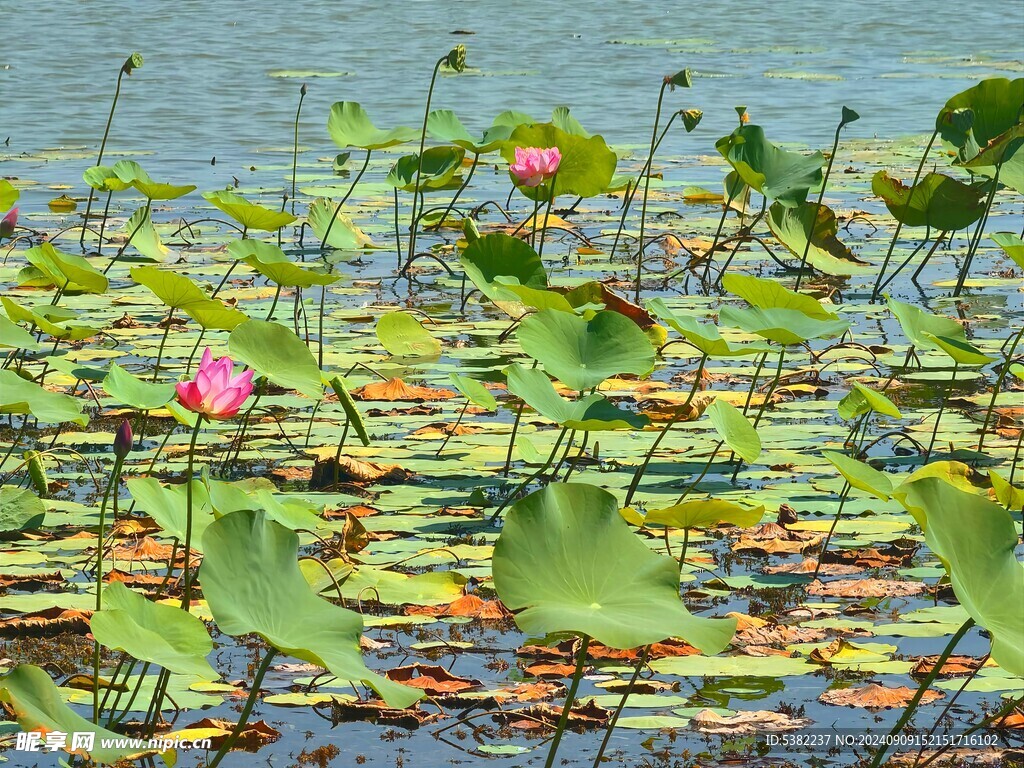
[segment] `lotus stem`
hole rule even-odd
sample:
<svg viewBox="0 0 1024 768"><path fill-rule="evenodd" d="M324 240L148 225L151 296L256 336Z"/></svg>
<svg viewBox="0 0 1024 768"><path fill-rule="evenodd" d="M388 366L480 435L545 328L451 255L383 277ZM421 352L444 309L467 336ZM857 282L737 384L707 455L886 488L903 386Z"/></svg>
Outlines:
<svg viewBox="0 0 1024 768"><path fill-rule="evenodd" d="M903 225L901 221L898 221L882 265L880 269L869 301L874 302L879 294L885 273L891 259ZM909 192L907 201L902 208L902 219L907 214L913 201L914 191L923 171L925 163L939 132L937 127L933 132L922 155Z"/></svg>
<svg viewBox="0 0 1024 768"><path fill-rule="evenodd" d="M545 470L552 464L563 439L569 428L563 427L557 438L550 454L544 464L535 472L522 481L518 487L510 494L508 495L489 520L489 524L493 525L499 517L501 512L531 483L542 475Z"/></svg>
<svg viewBox="0 0 1024 768"><path fill-rule="evenodd" d="M568 482L570 477L575 470L578 464L584 455L589 439L590 433L589 431L584 433L583 439L581 442L579 450L576 456L568 467L566 474L562 481L563 482Z"/></svg>
<svg viewBox="0 0 1024 768"><path fill-rule="evenodd" d="M727 195L721 216L711 245L705 253L705 268L701 280L702 283L706 283L710 275L710 270L714 252L718 245L731 204L735 196L731 186L727 191ZM677 274L683 270L679 270L666 278L666 282Z"/></svg>
<svg viewBox="0 0 1024 768"><path fill-rule="evenodd" d="M777 387L781 374L784 362L786 351L785 345L780 350L776 371L757 413L752 426L756 429L774 392Z"/></svg>
<svg viewBox="0 0 1024 768"><path fill-rule="evenodd" d="M544 768L553 768L562 736L567 725L571 709L575 700L576 696L586 663L590 639L589 635L582 635L580 647L578 653L576 667L556 729L547 757ZM209 767L214 768L214 764Z"/></svg>
<svg viewBox="0 0 1024 768"><path fill-rule="evenodd" d="M1024 702L1024 696L1011 700L996 712L964 731L962 736L967 736L995 722L1004 718ZM925 768L946 752L956 746L957 741L951 741L939 749L926 760L920 764L919 768ZM913 768L918 768L916 761Z"/></svg>
<svg viewBox="0 0 1024 768"><path fill-rule="evenodd" d="M115 90L102 139L95 166L101 165L113 118L121 88L122 79L126 71L123 65L119 70L116 82ZM91 208L94 197L93 190L90 186L90 193L84 218L85 225L88 225L89 216L91 212ZM80 245L84 245L85 228L84 226L80 236Z"/></svg>
<svg viewBox="0 0 1024 768"><path fill-rule="evenodd" d="M539 242L537 250L539 258L542 257L547 227L548 220L552 207L555 194L555 186L557 179L557 169L550 180L551 190L545 210L543 222L539 236ZM533 225L535 234L537 231L537 223L535 214Z"/></svg>
<svg viewBox="0 0 1024 768"><path fill-rule="evenodd" d="M350 426L351 419L347 418L337 448L335 456L333 476L334 486L337 487L340 477L340 460L345 441L346 441Z"/></svg>
<svg viewBox="0 0 1024 768"><path fill-rule="evenodd" d="M838 148L840 132L846 124L845 119L840 121L836 129L831 154L828 161L825 173L815 206L815 214L811 222L796 279L794 290L799 291L800 286L812 241L814 229L817 223L817 219L820 214L822 202L829 177L831 173Z"/></svg>
<svg viewBox="0 0 1024 768"><path fill-rule="evenodd" d="M639 304L640 300L643 262L642 257L650 179L651 171L664 95L666 88L670 84L670 80L666 78L662 82L659 92L647 163L647 172L644 179L644 188L639 229L639 250L637 258L637 270L634 294L634 303Z"/></svg>
<svg viewBox="0 0 1024 768"><path fill-rule="evenodd" d="M439 456L459 426L471 402L467 399L466 403L461 410L455 424L447 434L441 445L436 452L434 456Z"/></svg>
<svg viewBox="0 0 1024 768"><path fill-rule="evenodd" d="M259 695L260 687L273 659L277 652L275 648L269 647L253 679L249 694L234 730L228 738L222 745L207 768L216 768L234 745L243 731Z"/></svg>
<svg viewBox="0 0 1024 768"><path fill-rule="evenodd" d="M999 185L999 177L1002 163L995 165L995 172L986 202L984 211L977 225L974 236L959 275L953 294L954 299L959 296L963 288L986 225L997 189Z"/></svg>
<svg viewBox="0 0 1024 768"><path fill-rule="evenodd" d="M345 202L349 199L366 170L369 163L372 150L366 150L366 155L363 164L346 193L338 203L326 230L322 242L322 247L326 248L329 236Z"/></svg>
<svg viewBox="0 0 1024 768"><path fill-rule="evenodd" d="M97 253L102 255L103 240L106 222L108 217L113 191L111 189L108 194L104 208L103 217L100 224L97 247ZM88 206L87 204L86 227L88 223ZM82 239L84 241L85 228L83 228ZM92 196L90 193L90 202Z"/></svg>
<svg viewBox="0 0 1024 768"><path fill-rule="evenodd" d="M839 521L851 487L849 483L845 482L841 491L840 498L840 502L835 516L818 556L816 566L811 580L817 580L819 572L832 537Z"/></svg>
<svg viewBox="0 0 1024 768"><path fill-rule="evenodd" d="M158 378L162 356L171 325L171 321L176 308L171 307L165 320L165 326L158 349L158 354L151 381L156 382Z"/></svg>
<svg viewBox="0 0 1024 768"><path fill-rule="evenodd" d="M422 173L423 155L425 146L426 128L430 110L430 106L437 75L441 66L448 58L447 54L438 59L433 69L427 96L421 131L421 137L418 154L417 171L413 191L413 204L411 214L411 228L408 254L410 258L415 252L417 212L417 197L420 192L420 182Z"/></svg>
<svg viewBox="0 0 1024 768"><path fill-rule="evenodd" d="M955 361L950 381L947 387L936 416L935 423L929 444L925 454L924 463L927 464L930 460L934 446L936 441L941 419L946 405L952 393L958 369L959 363Z"/></svg>
<svg viewBox="0 0 1024 768"><path fill-rule="evenodd" d="M958 643L975 624L974 619L968 618L951 639L941 654L926 678L922 682L900 718L890 731L889 736L897 736L909 721L920 702L925 692L936 678ZM883 740L878 750L874 755L868 768L879 768L888 749L889 745Z"/></svg>
<svg viewBox="0 0 1024 768"><path fill-rule="evenodd" d="M646 645L643 650L628 684L606 727L604 737L593 764L593 768L599 768L613 732L628 698L631 694L642 670L645 666L650 655L651 645Z"/></svg>
<svg viewBox="0 0 1024 768"><path fill-rule="evenodd" d="M123 456L115 456L115 462L104 491L100 509L95 573L96 577L96 591L95 612L102 611L103 573L103 562L105 531L105 518L107 506L111 493L119 483L120 473L123 462ZM99 692L100 684L100 646L99 642L94 642L93 665L93 722L99 724L100 706Z"/></svg>
<svg viewBox="0 0 1024 768"><path fill-rule="evenodd" d="M756 389L757 382L762 369L767 359L769 353L765 352L760 358L754 372L744 405L743 410L743 414L745 417L751 404L753 395Z"/></svg>
<svg viewBox="0 0 1024 768"><path fill-rule="evenodd" d="M188 455L188 465L186 477L186 533L183 545L184 550L183 577L183 594L181 606L186 612L190 612L192 582L190 573L191 557L191 546L193 527L193 487L195 446L204 421L204 414L196 414L196 421L191 437Z"/></svg>
<svg viewBox="0 0 1024 768"><path fill-rule="evenodd" d="M145 212L138 223L125 242L118 250L104 269L102 274L106 275L113 266L131 244L135 236L140 230L147 220L150 220L151 203L151 199L147 198L144 208Z"/></svg>
<svg viewBox="0 0 1024 768"><path fill-rule="evenodd" d="M294 213L296 190L299 123L303 102L307 92L307 88L304 83L300 89L300 98L298 104L294 122L293 161L293 168L291 190L292 213Z"/></svg>
<svg viewBox="0 0 1024 768"><path fill-rule="evenodd" d="M453 210L456 203L464 191L468 186L472 178L477 167L480 155L475 153L473 160L465 179L448 205L445 209L435 229L440 229L449 214Z"/></svg>
<svg viewBox="0 0 1024 768"><path fill-rule="evenodd" d="M688 549L689 536L690 532L690 528L684 528L683 530L684 538L682 547L678 561L678 569L679 579L681 583L682 570L684 566Z"/></svg>
<svg viewBox="0 0 1024 768"><path fill-rule="evenodd" d="M719 451L724 443L724 441L719 441L716 445L702 470L695 480L689 485L685 489L676 501L674 505L679 505L696 487L703 479L709 471Z"/></svg>
<svg viewBox="0 0 1024 768"><path fill-rule="evenodd" d="M282 285L278 284L276 289L272 303L266 319L268 322L272 321L274 312L278 303L279 298L282 290Z"/></svg>
<svg viewBox="0 0 1024 768"><path fill-rule="evenodd" d="M1001 369L993 388L992 395L986 413L982 427L977 450L978 453L982 453L984 441L999 392L1012 364L1015 351L1024 334L1024 326L1012 337L1012 342L1009 349L1005 357L1005 362Z"/></svg>
<svg viewBox="0 0 1024 768"><path fill-rule="evenodd" d="M907 257L885 280L879 288L880 291L884 291L887 286L907 267L930 240L930 225L926 225L925 234L921 241L911 252ZM914 274L915 279L925 265L937 246L945 236L945 232L941 232L918 269Z"/></svg>

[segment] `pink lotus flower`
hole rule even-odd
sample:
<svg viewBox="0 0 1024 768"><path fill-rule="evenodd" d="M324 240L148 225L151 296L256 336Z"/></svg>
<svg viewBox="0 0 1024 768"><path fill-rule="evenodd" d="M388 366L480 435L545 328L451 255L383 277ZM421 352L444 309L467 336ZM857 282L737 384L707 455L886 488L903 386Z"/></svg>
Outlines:
<svg viewBox="0 0 1024 768"><path fill-rule="evenodd" d="M186 409L205 416L212 420L226 420L236 415L244 402L253 391L252 378L255 371L247 369L237 376L232 376L235 362L227 356L214 360L210 348L205 349L194 380L181 382L176 385L178 401Z"/></svg>
<svg viewBox="0 0 1024 768"><path fill-rule="evenodd" d="M536 187L554 176L559 166L561 159L561 153L557 147L543 148L531 147L527 148L515 147L515 161L509 165L509 170L518 185L529 187Z"/></svg>
<svg viewBox="0 0 1024 768"><path fill-rule="evenodd" d="M10 210L0 221L0 238L4 237L8 238L12 237L15 228L17 224L19 208L15 207Z"/></svg>

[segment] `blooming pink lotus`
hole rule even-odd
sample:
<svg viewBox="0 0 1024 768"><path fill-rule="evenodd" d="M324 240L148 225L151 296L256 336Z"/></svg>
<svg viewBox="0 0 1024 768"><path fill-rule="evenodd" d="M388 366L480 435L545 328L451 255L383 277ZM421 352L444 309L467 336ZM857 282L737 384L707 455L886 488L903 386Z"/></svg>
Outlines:
<svg viewBox="0 0 1024 768"><path fill-rule="evenodd" d="M252 378L255 371L248 369L233 377L234 361L227 356L214 360L210 348L205 349L194 380L177 383L176 388L179 403L187 409L213 420L226 420L236 415L253 390Z"/></svg>
<svg viewBox="0 0 1024 768"><path fill-rule="evenodd" d="M515 147L515 161L508 166L518 185L529 187L536 187L554 176L559 166L561 159L561 153L557 147L543 148L531 147L527 148Z"/></svg>
<svg viewBox="0 0 1024 768"><path fill-rule="evenodd" d="M16 207L10 210L0 221L0 237L12 237L15 228L17 224L19 209Z"/></svg>

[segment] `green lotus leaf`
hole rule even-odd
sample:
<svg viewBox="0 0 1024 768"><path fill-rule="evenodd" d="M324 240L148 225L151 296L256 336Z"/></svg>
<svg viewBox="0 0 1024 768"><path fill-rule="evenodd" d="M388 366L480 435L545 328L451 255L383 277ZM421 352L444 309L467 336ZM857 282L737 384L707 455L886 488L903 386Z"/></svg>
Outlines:
<svg viewBox="0 0 1024 768"><path fill-rule="evenodd" d="M82 412L83 406L82 401L75 397L45 389L34 382L26 380L12 370L0 370L0 414L30 414L41 422L51 424L72 422L84 427L90 419Z"/></svg>
<svg viewBox="0 0 1024 768"><path fill-rule="evenodd" d="M330 285L341 279L341 275L331 275L303 267L289 260L282 250L275 245L251 239L233 241L228 248L228 252L236 259L243 261L269 280L279 286L309 288L315 285Z"/></svg>
<svg viewBox="0 0 1024 768"><path fill-rule="evenodd" d="M783 345L791 345L802 344L809 340L819 338L833 338L847 332L850 323L842 319L821 319L810 317L803 312L797 310L777 308L773 309L762 309L758 308L742 309L726 305L719 312L720 323L738 328Z"/></svg>
<svg viewBox="0 0 1024 768"><path fill-rule="evenodd" d="M793 291L785 287L775 280L728 272L723 278L722 283L726 290L738 296L759 309L786 309L799 311L810 317L825 320L834 320L839 316L831 311L826 306L811 296Z"/></svg>
<svg viewBox="0 0 1024 768"><path fill-rule="evenodd" d="M514 362L506 370L509 392L519 397L539 414L566 428L582 431L600 431L643 428L651 422L647 416L619 408L600 394L591 394L574 401L567 400L559 395L545 373L535 368L526 368Z"/></svg>
<svg viewBox="0 0 1024 768"><path fill-rule="evenodd" d="M678 315L671 310L660 297L646 301L646 309L657 317L678 333L701 352L711 357L738 357L766 352L770 349L769 345L759 342L733 345L721 337L717 326L710 324L702 324L691 318Z"/></svg>
<svg viewBox="0 0 1024 768"><path fill-rule="evenodd" d="M962 151L960 155L966 159L974 157L981 148L1020 122L1021 118L1020 111L1024 98L1024 79L989 78L951 97L937 116L935 125L943 141ZM970 109L972 119L966 123L956 119L956 112Z"/></svg>
<svg viewBox="0 0 1024 768"><path fill-rule="evenodd" d="M0 534L20 531L26 529L37 529L42 526L46 513L46 508L42 500L31 491L11 485L3 485L0 489Z"/></svg>
<svg viewBox="0 0 1024 768"><path fill-rule="evenodd" d="M943 351L935 340L936 337L961 340L966 343L966 337L963 327L953 319L930 314L912 305L894 299L887 295L887 303L890 310L897 319L906 337L914 347L927 350Z"/></svg>
<svg viewBox="0 0 1024 768"><path fill-rule="evenodd" d="M313 355L302 341L291 329L279 324L260 320L250 319L237 326L229 335L228 348L231 355L264 376L272 382L287 389L293 389L311 398L319 400L324 396L320 370Z"/></svg>
<svg viewBox="0 0 1024 768"><path fill-rule="evenodd" d="M679 529L707 528L723 522L740 527L749 527L759 524L765 512L765 506L748 507L720 499L704 499L687 501L667 508L649 511L644 518L645 524L654 524Z"/></svg>
<svg viewBox="0 0 1024 768"><path fill-rule="evenodd" d="M124 759L153 751L101 746L105 742L115 744L124 743L122 735L97 726L79 715L66 704L59 688L55 684L46 671L33 665L22 664L0 678L0 701L10 708L22 731L29 732L52 732L57 731L67 734L90 733L95 735L94 748L90 751L79 748L72 752L70 735L63 751L89 758L101 765L112 765Z"/></svg>
<svg viewBox="0 0 1024 768"><path fill-rule="evenodd" d="M421 167L419 154L404 155L393 165L386 178L386 183L401 190L409 192L443 188L451 182L461 167L466 151L460 147L439 146L426 149L423 154ZM417 186L417 176L419 172L419 183Z"/></svg>
<svg viewBox="0 0 1024 768"><path fill-rule="evenodd" d="M130 160L119 160L111 169L116 177L122 182L134 187L149 200L170 200L179 198L195 190L196 185L174 185L165 183L155 182L139 164Z"/></svg>
<svg viewBox="0 0 1024 768"><path fill-rule="evenodd" d="M9 319L4 315L0 315L0 347L34 351L38 351L40 346L32 334L25 330Z"/></svg>
<svg viewBox="0 0 1024 768"><path fill-rule="evenodd" d="M872 411L880 413L898 419L904 418L894 403L883 394L858 383L854 382L852 390L839 401L838 408L838 413L844 420L850 420Z"/></svg>
<svg viewBox="0 0 1024 768"><path fill-rule="evenodd" d="M976 622L987 630L991 638L991 658L1011 675L1024 678L1024 613L1019 609L1024 603L1024 566L1015 556L1018 534L1012 515L1004 508L975 493L961 491L937 478L924 478L903 485L897 491L897 495L924 530L926 542L946 568L955 594L961 605Z"/></svg>
<svg viewBox="0 0 1024 768"><path fill-rule="evenodd" d="M930 338L937 348L944 352L958 364L970 366L982 366L995 362L995 358L985 354L964 338L936 336L925 331L923 335Z"/></svg>
<svg viewBox="0 0 1024 768"><path fill-rule="evenodd" d="M449 376L450 381L457 390L472 403L488 411L494 411L497 407L497 402L493 394L481 383L475 379L453 372Z"/></svg>
<svg viewBox="0 0 1024 768"><path fill-rule="evenodd" d="M884 501L888 501L892 497L893 485L888 475L877 470L865 463L839 452L831 451L822 451L822 455L838 470L851 487L858 489L875 496Z"/></svg>
<svg viewBox="0 0 1024 768"><path fill-rule="evenodd" d="M826 162L824 156L818 150L809 156L783 150L766 139L762 127L752 124L740 125L731 135L718 139L716 147L745 183L768 198L786 207L794 207L804 202L809 192L820 189L823 179L822 168Z"/></svg>
<svg viewBox="0 0 1024 768"><path fill-rule="evenodd" d="M6 179L0 179L0 210L7 211L15 205L20 196L20 192Z"/></svg>
<svg viewBox="0 0 1024 768"><path fill-rule="evenodd" d="M104 608L91 617L90 630L98 643L110 649L125 652L135 659L154 664L174 673L199 676L207 680L215 680L220 677L206 658L213 649L213 643L202 620L175 606L155 603L131 590L119 581L106 586L103 593Z"/></svg>
<svg viewBox="0 0 1024 768"><path fill-rule="evenodd" d="M156 262L164 262L173 253L162 241L153 224L149 207L145 205L134 212L124 226L122 230L129 239L131 244L145 259Z"/></svg>
<svg viewBox="0 0 1024 768"><path fill-rule="evenodd" d="M68 314L63 314L64 308L48 305L32 308L22 306L4 295L0 300L9 319L14 322L28 322L37 329L56 339L77 341L94 336L100 329L84 326L58 325L75 316L73 311Z"/></svg>
<svg viewBox="0 0 1024 768"><path fill-rule="evenodd" d="M432 137L455 145L475 155L485 154L499 149L505 141L509 139L516 125L493 125L485 131L480 139L472 137L453 110L435 110L430 113L427 120L427 131Z"/></svg>
<svg viewBox="0 0 1024 768"><path fill-rule="evenodd" d="M351 563L334 558L328 564L332 571L340 573L338 577L343 595L346 599L359 600L371 599L385 605L419 605L432 606L450 603L463 595L468 579L455 571L438 571L412 575L361 565L353 568ZM320 568L310 568L307 579L311 576L315 580L314 588L328 593L335 592L332 581L324 581L324 571Z"/></svg>
<svg viewBox="0 0 1024 768"><path fill-rule="evenodd" d="M150 290L165 305L170 308L183 308L192 303L204 302L209 300L205 292L189 278L172 271L160 269L152 266L131 267L130 276L134 281Z"/></svg>
<svg viewBox="0 0 1024 768"><path fill-rule="evenodd" d="M393 682L369 670L362 659L359 642L364 623L360 615L317 597L304 578L298 564L299 539L295 533L268 519L264 512L238 511L226 515L211 525L203 536L205 555L199 574L204 595L219 629L228 635L237 636L255 633L283 653L323 667L342 680L360 681L374 689L390 707L405 708L420 699L423 692Z"/></svg>
<svg viewBox="0 0 1024 768"><path fill-rule="evenodd" d="M508 514L492 555L494 586L502 602L515 613L515 621L525 633L542 636L553 633L574 633L588 636L611 648L630 649L673 637L680 638L711 655L725 649L737 627L734 619L709 619L692 616L680 602L677 563L654 552L635 535L618 513L618 503L613 495L592 485L555 483L516 502Z"/></svg>
<svg viewBox="0 0 1024 768"><path fill-rule="evenodd" d="M228 189L203 193L203 198L235 220L246 230L258 230L270 232L275 232L297 220L293 214L275 210L251 202Z"/></svg>
<svg viewBox="0 0 1024 768"><path fill-rule="evenodd" d="M554 180L554 195L570 194L582 197L593 197L606 192L612 180L617 162L616 155L608 147L602 136L585 137L569 133L550 123L519 125L502 148L502 155L509 162L514 161L516 147L558 148L562 156ZM551 183L544 183L536 187L519 187L520 192L532 200L546 202L552 195Z"/></svg>
<svg viewBox="0 0 1024 768"><path fill-rule="evenodd" d="M599 311L589 320L563 312L552 310L545 310L525 318L517 331L517 336L525 352L543 365L546 371L572 389L582 392L597 386L611 376L626 373L644 376L654 370L655 352L648 338L636 324L624 315L608 310Z"/></svg>
<svg viewBox="0 0 1024 768"><path fill-rule="evenodd" d="M838 223L834 212L828 206L802 202L791 208L776 202L770 207L767 218L769 228L775 237L799 260L806 254L806 262L821 272L832 275L846 276L865 273L868 268L867 263L856 257L850 249L837 238ZM811 232L809 248L807 232Z"/></svg>
<svg viewBox="0 0 1024 768"><path fill-rule="evenodd" d="M291 530L314 530L320 526L321 521L318 516L318 508L313 504L303 499L283 497L278 496L274 484L265 478L254 477L232 482L221 481L210 478L208 471L205 467L203 473L203 480L208 489L210 502L215 513L218 517L241 510L262 511L272 520Z"/></svg>
<svg viewBox="0 0 1024 768"><path fill-rule="evenodd" d="M492 122L492 126L501 126L513 129L521 125L532 124L537 122L533 117L524 113L513 110L506 110L497 115Z"/></svg>
<svg viewBox="0 0 1024 768"><path fill-rule="evenodd" d="M441 354L441 342L433 337L410 312L396 311L382 315L376 325L376 335L383 347L392 355L399 357L435 357Z"/></svg>
<svg viewBox="0 0 1024 768"><path fill-rule="evenodd" d="M578 311L569 301L564 294L551 290L533 288L518 284L515 278L500 276L495 279L497 297L494 304L510 315L517 318L526 314L526 307L539 311L547 309L574 314Z"/></svg>
<svg viewBox="0 0 1024 768"><path fill-rule="evenodd" d="M202 301L191 302L183 306L182 310L206 330L232 330L249 318L246 314L237 309L225 306L219 299L207 299Z"/></svg>
<svg viewBox="0 0 1024 768"><path fill-rule="evenodd" d="M184 542L186 537L187 519L187 488L184 484L174 485L164 485L154 478L130 478L126 483L128 490L140 510L145 512L170 536ZM201 551L202 533L214 520L213 508L207 488L201 481L191 480L193 497L192 548Z"/></svg>
<svg viewBox="0 0 1024 768"><path fill-rule="evenodd" d="M872 177L872 191L882 199L895 219L907 226L929 226L935 231L953 231L965 228L978 220L985 211L984 191L981 187L967 185L946 175L929 172L912 187L906 186L899 180L892 177L884 170L880 170Z"/></svg>
<svg viewBox="0 0 1024 768"><path fill-rule="evenodd" d="M369 150L381 149L416 140L420 135L415 129L405 127L397 127L389 131L379 129L375 126L359 103L347 101L342 101L332 105L327 127L332 140L342 149L353 147Z"/></svg>
<svg viewBox="0 0 1024 768"><path fill-rule="evenodd" d="M547 288L546 270L536 251L524 241L503 233L493 233L482 237L470 243L460 256L460 261L467 276L486 297L496 302L508 299L505 289L512 280L523 286L540 290ZM505 278L505 282L499 282L499 278Z"/></svg>
<svg viewBox="0 0 1024 768"><path fill-rule="evenodd" d="M82 256L60 252L47 241L40 245L29 249L24 252L25 259L43 273L53 285L68 293L86 293L103 294L107 289L109 280Z"/></svg>
<svg viewBox="0 0 1024 768"><path fill-rule="evenodd" d="M325 245L332 248L342 250L359 250L372 247L376 247L370 238L357 227L347 215L340 211L335 215L337 208L333 201L328 198L318 198L310 204L307 219L309 224L317 238ZM332 216L335 216L333 226L330 224ZM328 227L330 231L328 236Z"/></svg>
<svg viewBox="0 0 1024 768"><path fill-rule="evenodd" d="M329 382L337 397L347 417L349 426L354 429L361 442L365 446L370 446L370 439L362 416L343 378L335 375Z"/></svg>
<svg viewBox="0 0 1024 768"><path fill-rule="evenodd" d="M566 133L584 138L590 138L591 134L585 130L579 121L571 114L569 106L558 106L552 111L551 122L557 128Z"/></svg>
<svg viewBox="0 0 1024 768"><path fill-rule="evenodd" d="M154 383L141 380L118 365L112 362L106 376L103 380L103 389L111 397L123 404L140 411L145 411L161 408L175 398L175 385L171 383Z"/></svg>
<svg viewBox="0 0 1024 768"><path fill-rule="evenodd" d="M988 474L996 500L1010 511L1019 511L1024 510L1024 490L1012 484L993 470L989 470Z"/></svg>
<svg viewBox="0 0 1024 768"><path fill-rule="evenodd" d="M83 179L89 186L98 191L103 192L118 192L123 191L132 186L130 181L126 182L121 180L112 167L99 165L88 168L83 174Z"/></svg>
<svg viewBox="0 0 1024 768"><path fill-rule="evenodd" d="M1024 269L1024 240L1018 234L1007 232L998 232L990 235L990 238L1005 251L1008 256L1016 263L1018 267Z"/></svg>
<svg viewBox="0 0 1024 768"><path fill-rule="evenodd" d="M759 458L761 451L761 442L757 432L744 414L726 401L720 398L712 402L705 411L718 434L731 450L749 463L753 463Z"/></svg>

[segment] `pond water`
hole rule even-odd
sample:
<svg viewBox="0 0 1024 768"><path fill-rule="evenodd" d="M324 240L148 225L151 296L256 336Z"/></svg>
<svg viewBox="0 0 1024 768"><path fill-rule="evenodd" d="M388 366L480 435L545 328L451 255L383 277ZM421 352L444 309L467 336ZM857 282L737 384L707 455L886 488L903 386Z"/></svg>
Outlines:
<svg viewBox="0 0 1024 768"><path fill-rule="evenodd" d="M197 192L153 211L161 233L183 258L177 270L214 286L227 269L219 251L233 233L211 225L175 234L177 220L211 213L198 192L228 185L275 208L290 180L292 123L301 82L309 83L300 126L300 214L309 197L346 188L332 172L326 118L333 101L359 100L379 126L419 125L431 65L455 43L467 44L470 72L440 77L432 107L455 109L472 131L504 109L517 109L545 119L555 106L568 105L587 129L604 135L621 156L620 172L635 172L644 158L660 77L687 66L695 71L694 88L669 94L671 108L700 106L706 117L696 132L673 131L658 154L667 182L652 198L650 231L711 237L719 208L681 205L673 196L689 183L719 190L724 167L713 140L733 129L740 104L774 141L828 148L843 104L858 110L861 120L847 128L826 202L843 211L844 239L876 263L888 242L883 206L870 194L870 176L878 168L911 169L945 99L986 76L1014 77L1022 70L1021 30L1000 2L973 7L968 18L956 2L773 3L562 2L553 10L502 2L136 2L59 0L6 10L0 66L0 174L24 180L21 203L26 225L52 232L75 223L75 217L48 213L45 202L63 193L82 196L81 170L92 164L118 67L130 50L142 51L146 64L125 82L108 149L110 161L130 155L158 179L200 185ZM272 475L286 493L337 510L364 501L382 510L361 520L378 537L360 554L366 563L384 565L412 556L403 568L414 573L452 568L467 576L486 576L496 531L471 518L444 513L480 486L494 493L512 411L470 419L482 432L453 439L445 462L433 457L440 440L410 434L440 420L453 422L462 403L454 399L427 413L387 413L392 404L371 402L374 445L353 455L402 464L418 473L411 483L373 488L368 495L308 492L301 478L313 461L284 442L272 417L255 424L229 478ZM894 627L896 617L935 605L931 595L867 598L804 595L805 578L766 574L763 566L800 562L799 553L765 556L734 551L735 534L692 537L692 556L726 580L689 566L686 601L693 612L785 615L798 609L824 612L824 628L874 632L853 639L898 646L861 667L827 668L792 677L663 675L691 707L796 711L821 726L887 729L899 714L819 704L823 690L868 682L914 686L902 660L942 650L946 632ZM503 365L521 355L514 338L498 338L509 322L495 307L473 301L459 313L460 283L425 264L418 281L395 280L393 249L338 265L346 279L328 293L328 367L340 371L359 361L386 375L443 388L452 370L499 382ZM883 306L867 304L871 280L863 276L834 286L859 340L879 346L874 372L863 360L833 364L813 397L799 392L767 412L761 431L772 460L733 477L723 458L707 475L699 491L767 505L770 521L781 504L792 505L806 524L830 523L841 487L808 455L843 439L849 427L834 415L845 375L908 377L898 400L919 438L931 430L925 418L949 386L949 366L908 373L900 368L907 342ZM223 765L444 767L488 762L476 747L500 743L534 750L493 764L537 767L544 759L539 740L481 718L491 730L455 729L433 736L450 719L414 731L351 721L330 726L328 709L294 708L259 704L255 715L283 733L280 741L254 754L232 754ZM387 645L366 655L373 669L417 661L440 663L492 690L526 677L518 667L537 660L514 652L527 638L509 621L386 626L402 609L369 605L380 626L367 633ZM109 273L125 302L71 297L85 317L109 325L127 311L145 328L69 353L69 361L101 368L111 359L138 372L151 366L164 309L118 265ZM998 251L988 243L964 312L971 340L992 354L1024 315L1018 276L999 273ZM621 728L612 737L611 765L680 768L703 750L712 764L753 745L685 732ZM405 365L382 354L372 322L398 305L421 309L437 319L448 345L437 363ZM842 549L920 543L920 533L900 507L850 500L835 543ZM709 435L683 426L649 468L640 500L653 506L672 499L705 462L681 454ZM393 242L390 195L382 176L405 147L378 155L351 205L354 221L381 244ZM938 253L918 285L900 278L892 293L936 312L955 313L947 295L965 236ZM600 460L573 477L622 490L652 434L602 437ZM563 239L544 253L554 281L627 278L632 267L599 254L569 256L578 243ZM57 494L61 525L94 526L96 496L80 469L68 464L50 474L69 486ZM81 663L92 646L17 639L0 647L14 661ZM114 419L97 419L86 433L29 435L26 448L57 442L105 460ZM47 568L65 567L68 603L92 600L76 570L83 564L80 542L49 542ZM218 635L214 664L231 683L250 680L255 654L249 645ZM262 402L278 411L290 439L300 443L313 412L307 398L275 393ZM993 678L958 699L957 722L969 722L1015 686ZM618 200L585 202L575 225L594 241L616 227ZM896 568L862 570L860 575L904 581L940 575L935 559L922 547ZM224 292L262 319L274 295L266 284L240 281ZM717 309L717 300L654 285L645 290L696 316ZM748 361L710 366L712 390L746 388L753 365ZM464 203L507 194L507 174L489 166L479 171ZM939 445L970 444L976 424L955 408L943 416ZM601 738L568 733L560 755L574 766L590 766ZM656 384L680 389L694 362L676 349L654 376ZM176 432L155 468L163 481L180 474L188 435ZM966 402L987 402L986 379L961 370L951 391ZM990 230L1021 231L1020 200L999 198ZM313 423L313 447L336 441L340 415L325 408ZM217 465L234 426L210 429L202 444L205 458ZM870 452L891 470L907 471L910 457L884 440ZM167 363L183 367L195 337L173 332L166 346ZM737 270L772 275L775 264L744 247L734 263ZM813 764L813 758L778 748L747 765ZM263 684L274 693L296 692L296 668L280 667ZM601 675L629 676L624 667L602 661L580 692L600 696ZM164 418L131 461L144 468L171 424ZM235 718L239 700L180 715L179 726L204 716ZM287 251L314 262L320 249L288 231ZM113 208L118 227L142 200L128 191ZM975 631L957 651L981 657L989 643ZM988 444L1004 471L1013 447L1005 436ZM534 423L525 431L546 454L554 433ZM37 600L14 590L0 606L17 612ZM671 716L680 702L625 712ZM800 351L785 372L805 375L810 361ZM20 565L35 567L32 544L19 543ZM461 546L457 564L426 549ZM857 755L840 749L827 759L848 766ZM5 291L15 283L14 257L2 274ZM942 621L960 621L955 609L940 600ZM425 247L456 239L447 233L423 237ZM65 236L58 245L73 252L78 236ZM353 384L371 383L375 377L357 371ZM179 766L201 764L183 753Z"/></svg>

